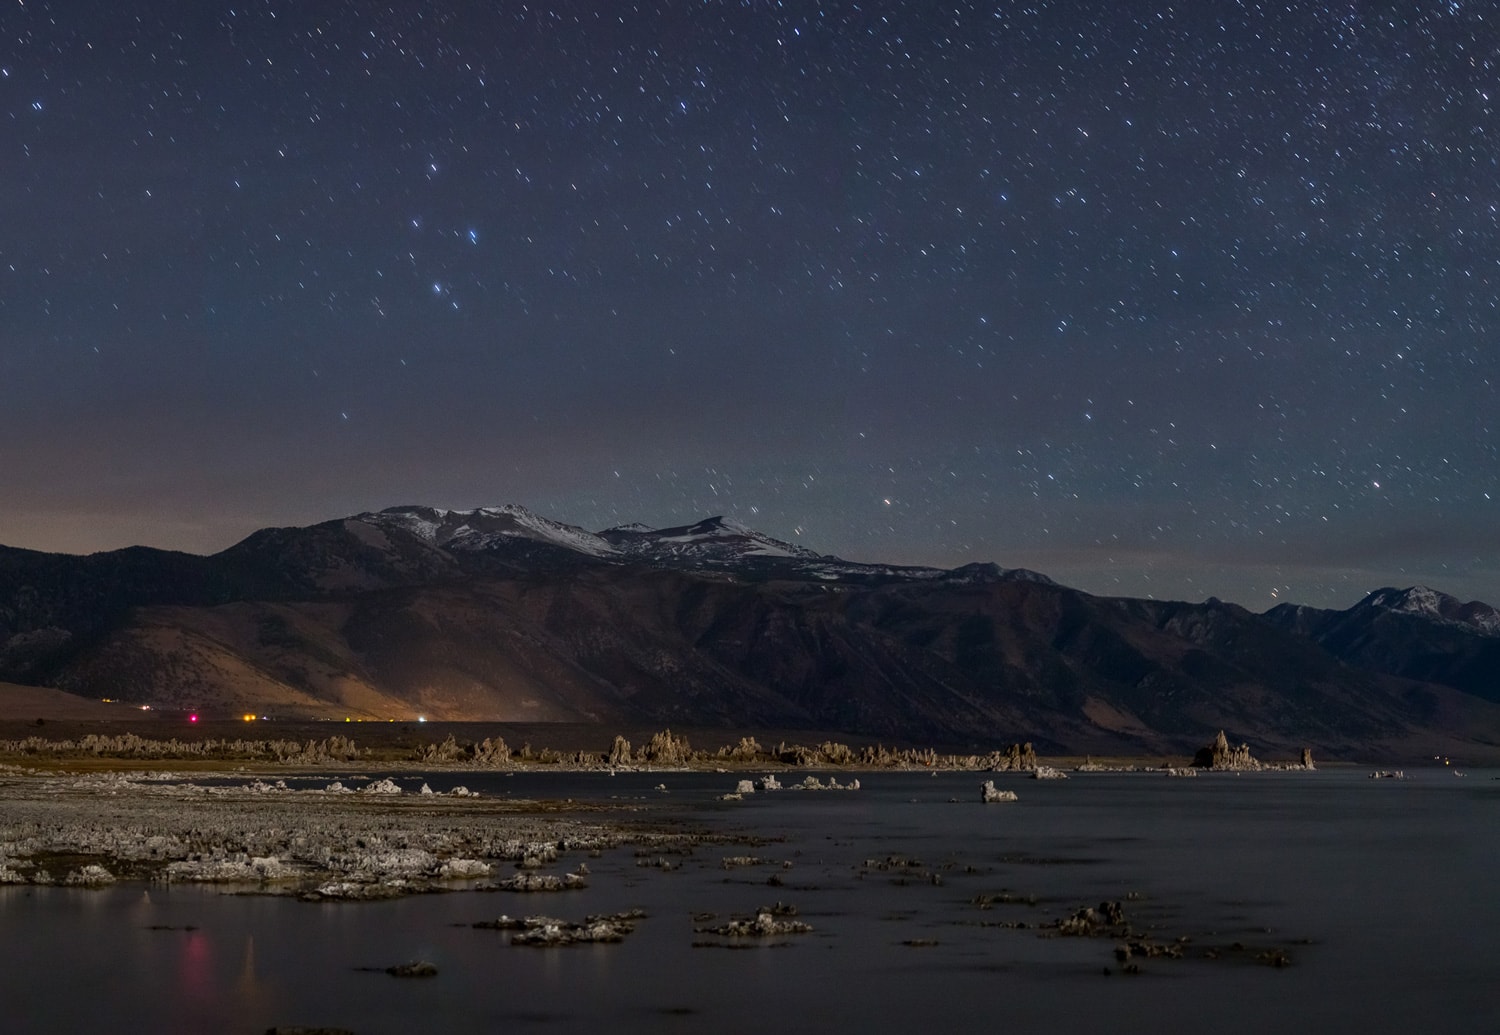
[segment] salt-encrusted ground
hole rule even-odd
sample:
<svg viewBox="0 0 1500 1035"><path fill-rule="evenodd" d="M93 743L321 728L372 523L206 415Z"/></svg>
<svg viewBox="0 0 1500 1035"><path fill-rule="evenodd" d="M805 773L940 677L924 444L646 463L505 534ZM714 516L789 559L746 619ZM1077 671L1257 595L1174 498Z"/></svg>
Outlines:
<svg viewBox="0 0 1500 1035"><path fill-rule="evenodd" d="M574 879L558 881L565 887L582 886L588 854L629 841L642 844L682 834L653 833L571 814L555 803L491 799L458 788L448 794L404 793L391 780L334 780L314 790L290 790L282 783L253 778L213 787L173 773L47 775L0 768L0 883L99 885L125 879L164 882L209 882L312 898L374 898L468 887L484 890L486 878L541 868L573 871ZM489 886L508 887L514 882L496 881Z"/></svg>

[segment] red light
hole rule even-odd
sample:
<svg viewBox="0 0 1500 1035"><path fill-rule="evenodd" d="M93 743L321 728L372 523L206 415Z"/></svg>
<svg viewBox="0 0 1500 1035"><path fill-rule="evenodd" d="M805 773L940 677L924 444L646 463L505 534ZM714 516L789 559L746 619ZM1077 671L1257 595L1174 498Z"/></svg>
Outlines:
<svg viewBox="0 0 1500 1035"><path fill-rule="evenodd" d="M189 721L192 723L196 723L198 720L198 714L191 714Z"/></svg>

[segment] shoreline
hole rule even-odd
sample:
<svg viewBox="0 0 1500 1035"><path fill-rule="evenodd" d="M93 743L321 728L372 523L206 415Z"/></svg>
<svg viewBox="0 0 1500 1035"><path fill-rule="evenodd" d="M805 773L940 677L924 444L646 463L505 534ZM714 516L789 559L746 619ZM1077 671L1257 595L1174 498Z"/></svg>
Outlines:
<svg viewBox="0 0 1500 1035"><path fill-rule="evenodd" d="M30 773L0 767L0 796L6 807L0 826L0 885L107 887L126 882L218 886L230 892L294 897L307 901L364 901L442 892L503 890L546 891L566 879L538 873L563 861L571 866L576 886L585 886L586 857L624 846L662 850L662 846L704 842L717 837L628 801L572 801L491 796L456 787L450 792L404 792L388 777L317 775L324 787L297 789L242 773L247 782L211 786L194 781L204 774L155 770L148 772ZM499 876L505 872L524 876L516 887Z"/></svg>
<svg viewBox="0 0 1500 1035"><path fill-rule="evenodd" d="M750 735L712 750L694 749L688 739L663 729L637 748L618 733L608 751L564 750L527 744L514 749L501 737L461 743L451 732L444 739L407 746L360 747L352 738L339 735L320 740L234 738L156 739L130 732L119 734L90 733L76 739L35 734L14 740L0 739L0 766L39 772L129 772L160 768L164 762L182 771L274 774L354 767L374 768L394 773L418 771L467 772L703 772L742 773L766 770L866 773L908 771L1051 774L1074 772L1297 771L1312 769L1301 761L1243 759L1227 765L1204 766L1188 755L1039 755L1029 742L979 753L939 753L935 748L888 748L878 743L858 749L843 741L763 745ZM1333 762L1340 768L1367 764Z"/></svg>
<svg viewBox="0 0 1500 1035"><path fill-rule="evenodd" d="M1034 743L1034 755L1057 768L1071 768L1092 762L1112 767L1190 767L1196 752L1212 740L1216 729L1205 728L1196 744L1183 738L1134 742L1103 734L1060 743L1022 731L1003 731L990 740L919 739L812 729L745 727L662 727L631 724L491 722L399 722L207 718L194 722L186 714L146 713L100 704L118 718L27 718L0 708L0 762L19 760L7 745L129 737L182 745L156 757L197 765L202 757L190 745L206 742L295 742L298 748L339 738L354 741L363 760L384 765L473 761L460 755L475 744L504 742L510 762L573 768L619 767L616 740L630 744L633 764L657 736L670 732L679 746L690 743L693 767L730 769L782 764L876 771L906 763L913 768L937 767L987 769L978 762ZM1405 739L1311 746L1319 764L1387 767L1441 765L1446 757L1463 766L1500 765L1500 746L1457 741L1446 738ZM1233 741L1249 740L1254 756L1272 763L1296 761L1305 744L1261 739L1253 731L1230 731ZM673 763L672 747L659 742L648 761ZM71 752L79 758L89 755L128 758L129 752ZM739 746L748 740L756 744L755 758L743 758ZM51 749L22 752L30 759L57 756ZM837 748L834 756L816 757L825 745ZM789 749L788 759L779 758L780 749Z"/></svg>

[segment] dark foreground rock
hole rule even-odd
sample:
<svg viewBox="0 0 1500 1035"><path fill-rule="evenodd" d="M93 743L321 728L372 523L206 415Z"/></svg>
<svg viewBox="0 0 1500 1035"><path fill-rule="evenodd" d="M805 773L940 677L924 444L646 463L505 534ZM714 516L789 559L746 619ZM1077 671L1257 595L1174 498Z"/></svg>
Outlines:
<svg viewBox="0 0 1500 1035"><path fill-rule="evenodd" d="M399 978L422 978L433 977L438 974L438 968L432 963L425 961L414 961L388 967L384 970L388 975Z"/></svg>

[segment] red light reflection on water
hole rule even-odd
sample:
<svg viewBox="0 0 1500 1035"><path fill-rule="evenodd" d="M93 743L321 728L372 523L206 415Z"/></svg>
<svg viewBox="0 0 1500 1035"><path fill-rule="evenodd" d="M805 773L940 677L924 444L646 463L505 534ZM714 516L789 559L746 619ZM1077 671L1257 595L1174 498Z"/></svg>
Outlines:
<svg viewBox="0 0 1500 1035"><path fill-rule="evenodd" d="M186 999L209 998L213 992L212 953L209 939L201 930L188 933L180 958L179 973L179 990Z"/></svg>

